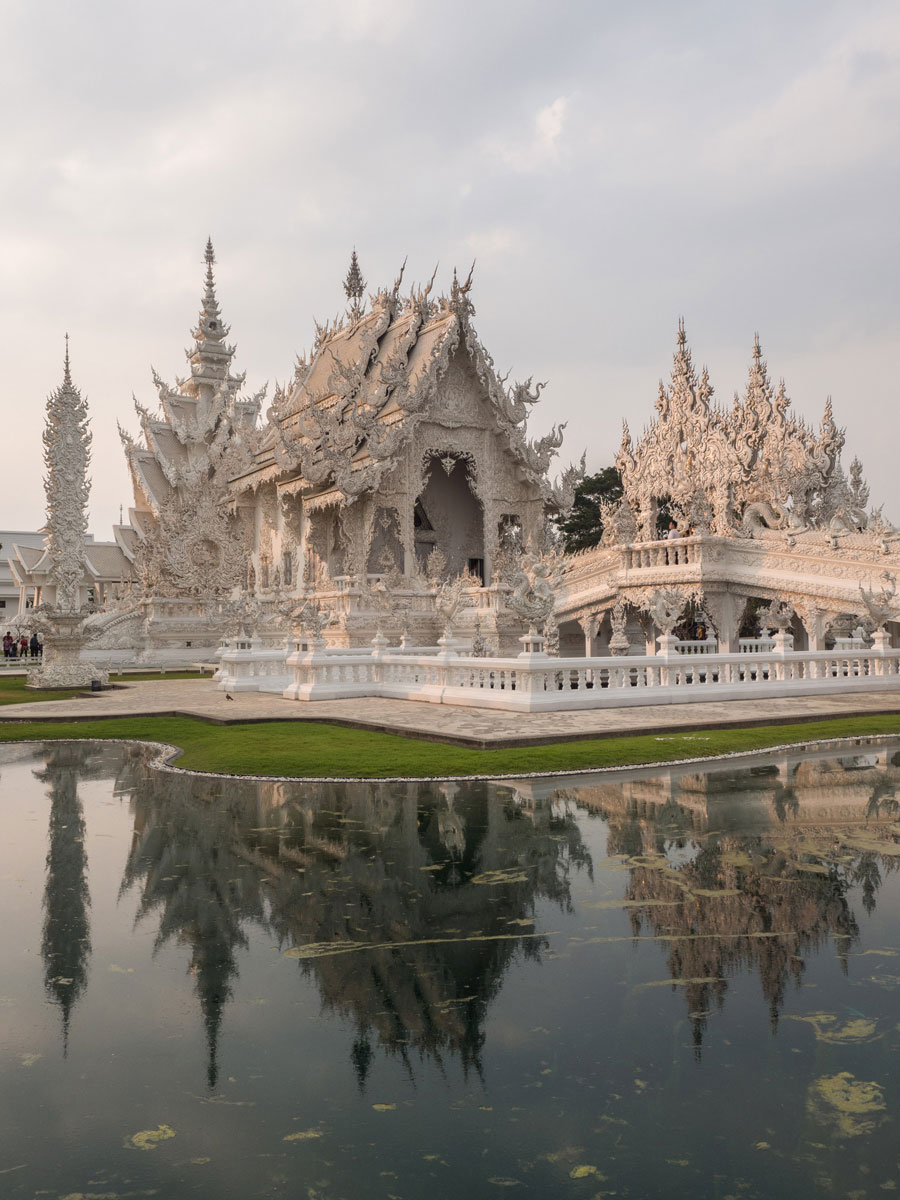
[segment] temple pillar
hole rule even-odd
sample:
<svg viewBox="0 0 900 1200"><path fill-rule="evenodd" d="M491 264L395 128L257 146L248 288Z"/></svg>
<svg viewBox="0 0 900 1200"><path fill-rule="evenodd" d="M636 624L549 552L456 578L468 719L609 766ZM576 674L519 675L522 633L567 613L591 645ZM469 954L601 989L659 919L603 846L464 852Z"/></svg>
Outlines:
<svg viewBox="0 0 900 1200"><path fill-rule="evenodd" d="M638 612L638 620L644 637L645 647L644 654L651 657L656 655L656 627L651 615L642 610Z"/></svg>
<svg viewBox="0 0 900 1200"><path fill-rule="evenodd" d="M737 653L739 649L739 637L740 627L746 605L746 597L727 591L703 592L703 608L709 615L716 629L719 653Z"/></svg>
<svg viewBox="0 0 900 1200"><path fill-rule="evenodd" d="M592 613L581 616L577 619L584 635L585 643L585 657L594 657L594 639L597 633L598 613Z"/></svg>
<svg viewBox="0 0 900 1200"><path fill-rule="evenodd" d="M808 640L808 650L813 651L825 651L825 634L827 622L827 614L825 610L817 607L811 607L805 610L797 609L797 614L806 632Z"/></svg>
<svg viewBox="0 0 900 1200"><path fill-rule="evenodd" d="M483 560L484 586L490 586L493 578L494 563L499 546L498 518L495 504L486 498L482 500L483 517Z"/></svg>

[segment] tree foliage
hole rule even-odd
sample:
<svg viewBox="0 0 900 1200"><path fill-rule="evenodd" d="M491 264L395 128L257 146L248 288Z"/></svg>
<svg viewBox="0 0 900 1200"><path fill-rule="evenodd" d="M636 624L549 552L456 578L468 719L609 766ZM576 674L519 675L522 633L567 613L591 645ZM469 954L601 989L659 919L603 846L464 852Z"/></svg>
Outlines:
<svg viewBox="0 0 900 1200"><path fill-rule="evenodd" d="M603 531L601 504L617 501L622 498L623 490L620 473L613 465L585 478L576 487L574 504L564 519L559 522L559 527L567 552L573 552L599 545Z"/></svg>

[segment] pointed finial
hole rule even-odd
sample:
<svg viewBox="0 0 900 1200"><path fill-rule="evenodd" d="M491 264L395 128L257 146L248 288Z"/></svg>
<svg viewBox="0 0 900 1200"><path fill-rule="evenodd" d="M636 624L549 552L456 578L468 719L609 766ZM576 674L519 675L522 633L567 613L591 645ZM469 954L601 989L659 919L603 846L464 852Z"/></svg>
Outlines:
<svg viewBox="0 0 900 1200"><path fill-rule="evenodd" d="M408 259L408 255L405 256L398 275L394 282L392 291L395 296L399 293L399 289L401 285Z"/></svg>
<svg viewBox="0 0 900 1200"><path fill-rule="evenodd" d="M68 332L66 332L65 337L64 379L64 383L70 385L72 383L70 371L69 340Z"/></svg>
<svg viewBox="0 0 900 1200"><path fill-rule="evenodd" d="M354 246L352 251L349 269L343 285L347 299L354 305L358 305L364 294L366 283L362 275L358 260L357 253Z"/></svg>
<svg viewBox="0 0 900 1200"><path fill-rule="evenodd" d="M120 503L120 507L119 522L120 526L123 522L123 505L124 504Z"/></svg>
<svg viewBox="0 0 900 1200"><path fill-rule="evenodd" d="M758 363L762 356L762 354L759 333L755 331L754 339L753 357Z"/></svg>
<svg viewBox="0 0 900 1200"><path fill-rule="evenodd" d="M213 245L211 240L211 236L209 236L206 246L204 258L207 265L211 268L215 262L215 255Z"/></svg>
<svg viewBox="0 0 900 1200"><path fill-rule="evenodd" d="M686 344L686 338L685 321L683 316L680 316L678 320L678 326L677 343L679 347L684 347Z"/></svg>
<svg viewBox="0 0 900 1200"><path fill-rule="evenodd" d="M457 313L470 314L475 312L474 307L468 297L472 287L474 271L476 262L474 259L464 284L460 284L458 278L457 271L454 266L453 278L451 286L451 306Z"/></svg>

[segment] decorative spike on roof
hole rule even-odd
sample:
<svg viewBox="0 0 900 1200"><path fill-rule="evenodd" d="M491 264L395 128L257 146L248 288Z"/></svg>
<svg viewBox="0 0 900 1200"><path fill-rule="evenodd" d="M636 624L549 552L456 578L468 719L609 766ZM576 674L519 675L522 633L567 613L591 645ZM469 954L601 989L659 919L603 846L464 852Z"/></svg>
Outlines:
<svg viewBox="0 0 900 1200"><path fill-rule="evenodd" d="M464 317L474 314L475 309L469 298L472 287L476 260L474 260L464 283L459 283L456 267L454 267L449 307L459 316Z"/></svg>
<svg viewBox="0 0 900 1200"><path fill-rule="evenodd" d="M365 294L366 282L362 275L358 260L357 253L354 246L351 255L350 265L343 284L344 290L350 305L348 312L351 322L357 322L362 316L365 309L363 298Z"/></svg>

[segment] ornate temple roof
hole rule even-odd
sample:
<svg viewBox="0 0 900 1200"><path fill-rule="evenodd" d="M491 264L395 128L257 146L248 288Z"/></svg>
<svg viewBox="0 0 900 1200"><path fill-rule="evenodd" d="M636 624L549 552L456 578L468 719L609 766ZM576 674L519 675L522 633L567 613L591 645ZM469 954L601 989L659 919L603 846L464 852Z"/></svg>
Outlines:
<svg viewBox="0 0 900 1200"><path fill-rule="evenodd" d="M277 389L252 467L232 481L232 495L275 479L292 490L314 492L326 487L347 501L376 488L423 417L438 423L447 420L440 403L440 386L456 354L465 355L480 384L486 411L504 447L525 477L537 484L548 503L564 506L566 487L570 492L578 472L571 467L554 492L546 471L562 440L562 423L540 440L528 440L525 431L527 416L544 386L527 381L508 388L472 328L471 275L461 284L455 272L449 296L431 297L433 281L401 298L402 270L391 288L377 291L366 313L361 302L362 280L355 254L344 288L351 303L345 318L317 326L312 357L299 359L290 385Z"/></svg>
<svg viewBox="0 0 900 1200"><path fill-rule="evenodd" d="M205 250L206 274L197 326L192 332L194 346L185 352L191 373L171 387L152 371L162 411L154 415L134 400L143 436L143 445L119 427L134 485L136 508L129 514L133 525L142 533L146 524L138 514L142 511L155 515L179 488L196 486L207 481L224 488L226 478L248 464L255 444L255 430L265 388L249 398L241 394L245 376L230 373L235 348L226 341L231 328L223 321L216 294L213 268L215 257L210 239Z"/></svg>
<svg viewBox="0 0 900 1200"><path fill-rule="evenodd" d="M792 413L783 380L776 389L769 378L758 335L755 339L746 392L728 409L714 402L712 386L705 368L697 375L682 322L680 322L670 384L660 383L655 417L635 445L626 424L616 464L623 478L624 498L618 518L622 540L632 540L640 529L644 538L656 536L656 505L665 501L673 514L699 531L709 531L725 536L786 528L796 536L818 529L848 535L866 527L869 494L858 459L851 464L849 481L839 462L845 434L834 422L830 397L817 432Z"/></svg>

